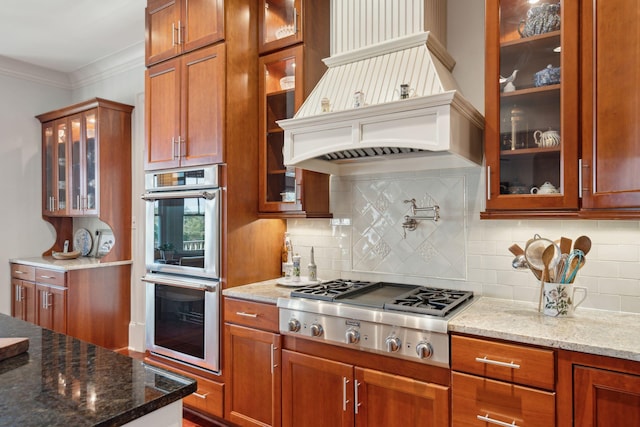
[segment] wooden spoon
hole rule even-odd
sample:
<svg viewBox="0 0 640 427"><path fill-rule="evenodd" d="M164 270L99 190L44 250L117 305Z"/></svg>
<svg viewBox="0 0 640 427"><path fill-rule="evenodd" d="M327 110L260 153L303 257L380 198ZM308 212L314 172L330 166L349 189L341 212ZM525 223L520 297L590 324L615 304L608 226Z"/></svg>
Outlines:
<svg viewBox="0 0 640 427"><path fill-rule="evenodd" d="M549 266L553 258L555 253L555 249L554 245L548 245L545 249L542 255L542 259L544 267L541 280L538 310L540 313L542 306L543 292L544 284L545 280L550 280L549 275Z"/></svg>
<svg viewBox="0 0 640 427"><path fill-rule="evenodd" d="M524 251L518 244L514 244L509 247L509 251L515 256L524 255Z"/></svg>
<svg viewBox="0 0 640 427"><path fill-rule="evenodd" d="M581 236L576 239L576 240L574 244L574 249L581 250L584 254L585 255L590 251L592 244L591 239L587 236Z"/></svg>
<svg viewBox="0 0 640 427"><path fill-rule="evenodd" d="M560 242L560 248L561 254L567 254L571 251L572 241L571 239L565 237L561 237Z"/></svg>

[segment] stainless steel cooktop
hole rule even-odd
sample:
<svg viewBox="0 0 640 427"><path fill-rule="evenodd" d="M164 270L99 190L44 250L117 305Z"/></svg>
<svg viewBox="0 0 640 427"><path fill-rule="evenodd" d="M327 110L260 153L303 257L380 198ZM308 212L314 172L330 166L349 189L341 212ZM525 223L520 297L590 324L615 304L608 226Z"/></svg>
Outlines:
<svg viewBox="0 0 640 427"><path fill-rule="evenodd" d="M473 292L395 283L335 280L300 288L291 292L290 298L277 299L280 310L280 329L282 333L366 351L381 353L395 357L417 360L434 365L449 367L449 344L447 332L447 321L473 299Z"/></svg>

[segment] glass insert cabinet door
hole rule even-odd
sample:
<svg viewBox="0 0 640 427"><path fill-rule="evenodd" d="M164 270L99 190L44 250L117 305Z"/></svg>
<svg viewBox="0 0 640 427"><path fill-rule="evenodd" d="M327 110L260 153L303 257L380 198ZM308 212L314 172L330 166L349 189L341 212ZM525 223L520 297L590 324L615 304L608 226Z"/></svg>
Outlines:
<svg viewBox="0 0 640 427"><path fill-rule="evenodd" d="M492 0L487 2L486 131L487 175L487 210L496 210L577 209L577 112L577 61L573 57L577 50L576 39L567 40L568 28L573 30L578 16L569 16L563 2L556 0Z"/></svg>
<svg viewBox="0 0 640 427"><path fill-rule="evenodd" d="M96 122L96 110L92 110L73 116L69 120L71 131L71 138L70 201L72 213L81 214L97 213L97 194L96 190L97 170Z"/></svg>
<svg viewBox="0 0 640 427"><path fill-rule="evenodd" d="M284 131L276 121L293 117L297 109L302 104L301 61L302 47L297 46L261 58L260 62L263 79L260 85L261 91L261 135L263 139L260 163L261 175L261 212L296 210L301 209L299 200L300 198L296 167L285 167L283 157Z"/></svg>
<svg viewBox="0 0 640 427"><path fill-rule="evenodd" d="M264 0L260 12L260 53L270 51L294 44L302 41L301 22L300 18L301 4L301 0Z"/></svg>
<svg viewBox="0 0 640 427"><path fill-rule="evenodd" d="M66 211L67 191L66 187L67 183L66 167L68 139L68 126L66 121L62 120L49 123L43 127L44 139L44 172L44 187L43 212L47 215L63 215Z"/></svg>

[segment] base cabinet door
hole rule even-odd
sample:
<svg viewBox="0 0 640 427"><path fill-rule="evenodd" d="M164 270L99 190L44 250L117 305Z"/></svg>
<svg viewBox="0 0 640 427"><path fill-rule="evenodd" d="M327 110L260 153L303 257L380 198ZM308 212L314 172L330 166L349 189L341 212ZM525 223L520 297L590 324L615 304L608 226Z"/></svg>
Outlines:
<svg viewBox="0 0 640 427"><path fill-rule="evenodd" d="M56 332L67 334L67 326L66 293L67 289L61 287L36 284L37 298L37 313L38 325L44 328L50 329Z"/></svg>
<svg viewBox="0 0 640 427"><path fill-rule="evenodd" d="M423 382L374 370L355 367L355 418L357 427L372 426L382 427L400 425L407 427L429 426L434 427L449 427L449 388L447 387Z"/></svg>
<svg viewBox="0 0 640 427"><path fill-rule="evenodd" d="M509 383L461 373L453 372L452 377L452 425L457 427L470 426L484 427L490 425L530 427L549 427L555 425L555 393L538 390Z"/></svg>
<svg viewBox="0 0 640 427"><path fill-rule="evenodd" d="M226 324L225 329L227 357L231 366L230 371L231 378L228 383L226 410L225 418L242 426L280 426L281 365L280 360L280 335L265 331L230 324Z"/></svg>
<svg viewBox="0 0 640 427"><path fill-rule="evenodd" d="M574 366L573 388L574 398L574 426L587 427L602 427L613 426L640 427L640 376L607 370L581 366Z"/></svg>
<svg viewBox="0 0 640 427"><path fill-rule="evenodd" d="M353 369L351 365L289 351L283 349L282 354L283 373L282 384L282 426L287 427L324 427L328 426L339 427L350 427L354 425L354 413L353 398L354 388Z"/></svg>
<svg viewBox="0 0 640 427"><path fill-rule="evenodd" d="M36 308L35 283L17 279L12 279L12 316L28 322L36 323Z"/></svg>
<svg viewBox="0 0 640 427"><path fill-rule="evenodd" d="M282 350L283 373L282 390L283 426L297 426L318 427L335 426L378 427L400 426L405 427L446 427L450 426L449 409L449 387L424 382L405 377L290 351Z"/></svg>

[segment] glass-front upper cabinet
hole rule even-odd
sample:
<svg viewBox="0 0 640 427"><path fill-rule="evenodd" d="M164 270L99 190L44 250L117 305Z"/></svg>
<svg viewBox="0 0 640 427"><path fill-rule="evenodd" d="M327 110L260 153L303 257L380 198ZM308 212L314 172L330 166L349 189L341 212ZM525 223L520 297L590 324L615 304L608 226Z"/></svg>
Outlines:
<svg viewBox="0 0 640 427"><path fill-rule="evenodd" d="M576 210L578 206L578 158L577 141L578 111L577 89L578 85L577 54L577 11L566 10L562 2L551 0L489 0L486 11L487 44L486 66L485 147L487 167L487 212L502 211Z"/></svg>
<svg viewBox="0 0 640 427"><path fill-rule="evenodd" d="M260 53L264 53L285 47L302 41L302 29L301 0L263 0L259 11L260 13L259 23Z"/></svg>
<svg viewBox="0 0 640 427"><path fill-rule="evenodd" d="M69 122L71 133L71 143L70 194L70 213L74 215L84 215L97 213L96 172L97 168L96 141L96 109L70 117Z"/></svg>
<svg viewBox="0 0 640 427"><path fill-rule="evenodd" d="M260 128L262 141L261 146L260 166L261 186L260 208L262 212L277 211L300 210L300 196L296 182L296 168L284 166L283 155L284 130L278 126L276 122L283 119L291 118L302 103L302 63L301 59L302 47L298 46L260 58L260 68L263 78L260 84L261 103L260 114L261 124Z"/></svg>
<svg viewBox="0 0 640 427"><path fill-rule="evenodd" d="M43 175L43 214L51 216L66 214L67 204L67 180L66 169L68 138L68 123L64 120L47 123L43 128L44 156L43 166L44 170Z"/></svg>

